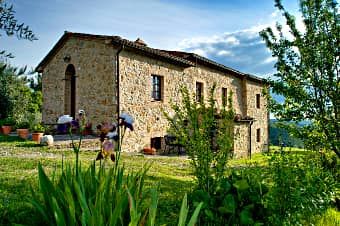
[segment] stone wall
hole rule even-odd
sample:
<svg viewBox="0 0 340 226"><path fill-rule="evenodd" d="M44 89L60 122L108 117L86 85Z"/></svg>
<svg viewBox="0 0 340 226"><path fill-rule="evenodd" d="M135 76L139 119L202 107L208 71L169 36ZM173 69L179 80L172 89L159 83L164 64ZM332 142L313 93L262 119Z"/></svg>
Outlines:
<svg viewBox="0 0 340 226"><path fill-rule="evenodd" d="M181 101L180 90L181 86L186 86L190 92L195 93L196 82L203 82L204 96L204 100L207 104L210 89L215 83L216 87L214 98L217 102L216 109L221 109L222 105L222 88L226 88L233 93L233 108L236 114L240 114L244 117L249 116L256 119L252 127L252 153L261 152L263 144L267 142L268 136L267 132L268 124L266 105L267 103L265 98L261 96L261 109L254 109L256 106L254 93L262 94L263 85L231 75L200 65L195 67L183 68L158 60L149 58L133 52L125 51L120 54L120 66L121 111L131 114L136 120L136 131L128 133L124 149L132 151L139 151L146 147L151 147L151 138L158 137L164 137L167 133L168 123L162 112L165 111L171 114L170 102L180 105ZM244 157L248 155L249 145L249 122L245 123L237 124L235 130L235 157ZM162 77L162 84L163 92L161 101L156 101L151 98L151 75L157 75ZM261 128L261 141L256 143L256 130L253 128Z"/></svg>
<svg viewBox="0 0 340 226"><path fill-rule="evenodd" d="M43 90L43 119L44 123L55 123L57 118L62 115L71 112L65 112L65 88L66 84L65 77L66 67L71 64L75 67L76 85L76 101L75 105L76 113L79 109L83 109L87 112L88 121L95 125L103 121L112 121L112 117L116 110L117 99L116 98L116 81L115 77L116 72L115 61L115 51L112 46L106 44L105 40L90 40L71 37L57 52L44 69L42 78ZM64 56L70 56L70 62L64 62Z"/></svg>
<svg viewBox="0 0 340 226"><path fill-rule="evenodd" d="M174 114L170 107L170 102L180 105L181 101L180 89L184 85L194 94L197 81L203 83L205 102L207 102L210 88L216 83L215 98L217 104L216 108L220 109L222 105L222 88L226 88L233 93L233 107L236 113L245 116L255 117L255 121L252 126L252 153L261 151L264 145L268 143L268 125L267 100L261 95L260 108L256 108L256 94L262 94L263 85L252 81L216 70L199 64L194 67L185 68L126 49L119 54L120 78L120 110L132 115L135 119L135 132L127 131L126 138L122 150L139 152L145 147L151 147L151 138L167 135L168 123L164 116L164 111L172 115ZM60 48L43 70L43 119L45 123L54 123L59 116L64 114L65 102L65 70L69 64L74 65L76 78L76 110L83 109L87 112L88 121L95 125L101 122L113 122L117 107L116 76L116 55L118 48L110 45L108 40L79 38L71 37ZM249 123L243 123L235 125L235 143L234 148L236 157L247 156L249 148ZM161 76L163 93L160 101L153 100L151 96L151 75ZM256 140L256 129L260 129L261 141ZM70 61L66 63L63 58L70 55Z"/></svg>
<svg viewBox="0 0 340 226"><path fill-rule="evenodd" d="M151 147L151 138L156 137L164 137L167 133L168 123L164 116L163 111L171 113L170 104L171 101L176 104L180 103L180 88L189 83L189 77L185 76L184 69L165 62L149 58L133 52L123 51L120 55L120 106L121 112L125 112L131 114L135 119L135 131L127 134L124 144L123 149L133 151L140 151L145 147ZM156 101L151 98L151 81L152 75L162 76L163 84L163 97L161 101Z"/></svg>
<svg viewBox="0 0 340 226"><path fill-rule="evenodd" d="M252 135L251 133L252 141L252 153L257 153L263 151L267 151L263 149L268 147L268 143L269 135L268 133L269 129L269 124L268 106L268 102L267 97L262 95L265 86L253 81L248 80L246 85L247 93L247 115L256 118L252 126ZM260 105L257 109L256 102L256 94L260 95ZM257 129L260 129L260 134L259 141L257 141Z"/></svg>
<svg viewBox="0 0 340 226"><path fill-rule="evenodd" d="M240 122L242 123L235 123L234 132L234 153L233 157L235 158L248 157L249 155L249 123L245 122Z"/></svg>

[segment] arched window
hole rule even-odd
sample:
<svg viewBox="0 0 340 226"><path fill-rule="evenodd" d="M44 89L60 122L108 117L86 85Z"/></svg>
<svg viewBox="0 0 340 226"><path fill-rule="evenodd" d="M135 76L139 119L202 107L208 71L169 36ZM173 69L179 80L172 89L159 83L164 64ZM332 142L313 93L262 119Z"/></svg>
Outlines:
<svg viewBox="0 0 340 226"><path fill-rule="evenodd" d="M65 74L65 85L64 104L64 114L67 114L73 117L74 118L75 117L76 101L76 78L75 73L76 75L75 68L72 64L69 64L66 69Z"/></svg>

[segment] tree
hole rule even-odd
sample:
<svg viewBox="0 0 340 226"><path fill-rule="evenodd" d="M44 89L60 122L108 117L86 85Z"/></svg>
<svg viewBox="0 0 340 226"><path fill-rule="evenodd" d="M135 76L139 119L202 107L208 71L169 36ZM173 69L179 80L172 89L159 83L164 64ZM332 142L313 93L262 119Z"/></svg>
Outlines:
<svg viewBox="0 0 340 226"><path fill-rule="evenodd" d="M7 36L11 36L15 35L19 39L24 39L32 41L37 40L36 36L33 33L28 26L23 23L19 23L15 18L14 16L15 12L12 5L8 6L3 0L0 0L0 31L4 31ZM3 51L0 51L0 56L10 57L14 57L9 53L6 53L3 49ZM1 38L1 34L0 32L0 36Z"/></svg>
<svg viewBox="0 0 340 226"><path fill-rule="evenodd" d="M26 69L20 69L7 65L2 64L0 61L0 119L11 118L17 120L23 117L23 116L28 110L30 106L31 100L31 92L30 88L26 85L27 81L25 77L22 77Z"/></svg>
<svg viewBox="0 0 340 226"><path fill-rule="evenodd" d="M315 141L320 140L319 145L326 149L334 151L340 159L339 145L340 134L339 130L340 124L339 118L340 110L340 77L339 73L340 67L340 18L338 5L335 0L300 0L300 10L302 15L304 27L304 31L298 30L295 17L286 10L281 3L281 0L275 0L275 5L282 13L286 21L290 34L287 38L283 32L283 26L277 22L276 31L269 27L259 33L266 43L272 54L277 60L275 67L277 71L269 81L273 92L284 96L285 100L281 104L272 100L271 103L271 109L279 120L288 121L299 121L308 120L312 122L300 134L309 137ZM315 139L315 133L319 134Z"/></svg>

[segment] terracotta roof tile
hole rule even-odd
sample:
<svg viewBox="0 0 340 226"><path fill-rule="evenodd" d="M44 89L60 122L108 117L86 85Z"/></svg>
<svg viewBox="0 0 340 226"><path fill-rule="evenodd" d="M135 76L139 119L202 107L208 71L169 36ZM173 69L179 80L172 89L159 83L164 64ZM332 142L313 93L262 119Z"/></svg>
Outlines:
<svg viewBox="0 0 340 226"><path fill-rule="evenodd" d="M39 64L36 68L36 71L41 72L45 66L59 49L61 48L63 44L68 38L73 37L108 40L108 44L112 43L112 44L126 47L144 54L148 55L152 57L160 58L169 62L183 67L187 67L194 66L198 63L203 64L215 69L233 74L237 76L245 77L252 80L259 82L265 82L265 80L252 75L246 74L213 61L207 58L198 55L194 53L191 53L179 51L171 51L151 48L146 45L145 42L138 38L135 42L122 38L119 36L97 35L80 33L67 32L66 30L64 34L51 50Z"/></svg>

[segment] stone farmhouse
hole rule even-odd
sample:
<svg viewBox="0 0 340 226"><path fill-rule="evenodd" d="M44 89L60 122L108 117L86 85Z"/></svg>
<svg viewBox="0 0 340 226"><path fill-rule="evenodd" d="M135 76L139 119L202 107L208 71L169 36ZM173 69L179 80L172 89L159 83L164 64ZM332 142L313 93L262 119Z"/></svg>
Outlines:
<svg viewBox="0 0 340 226"><path fill-rule="evenodd" d="M126 112L135 118L135 131L126 134L123 150L134 151L140 151L146 147L164 148L164 136L167 135L168 123L164 116L163 111L171 113L170 103L181 103L180 88L185 86L199 98L208 96L209 89L216 83L215 98L220 108L231 90L233 94L233 106L240 119L236 121L234 152L236 157L248 156L252 153L264 151L268 146L269 113L267 107L267 98L260 93L267 88L267 84L260 78L240 72L193 53L155 49L147 46L141 39L130 41L117 36L112 36L65 32L57 43L35 69L42 74L43 108L43 121L47 124L53 124L59 116L66 114L75 116L79 108L86 111L88 121L95 125L101 122L113 122L117 117L117 112Z"/></svg>

